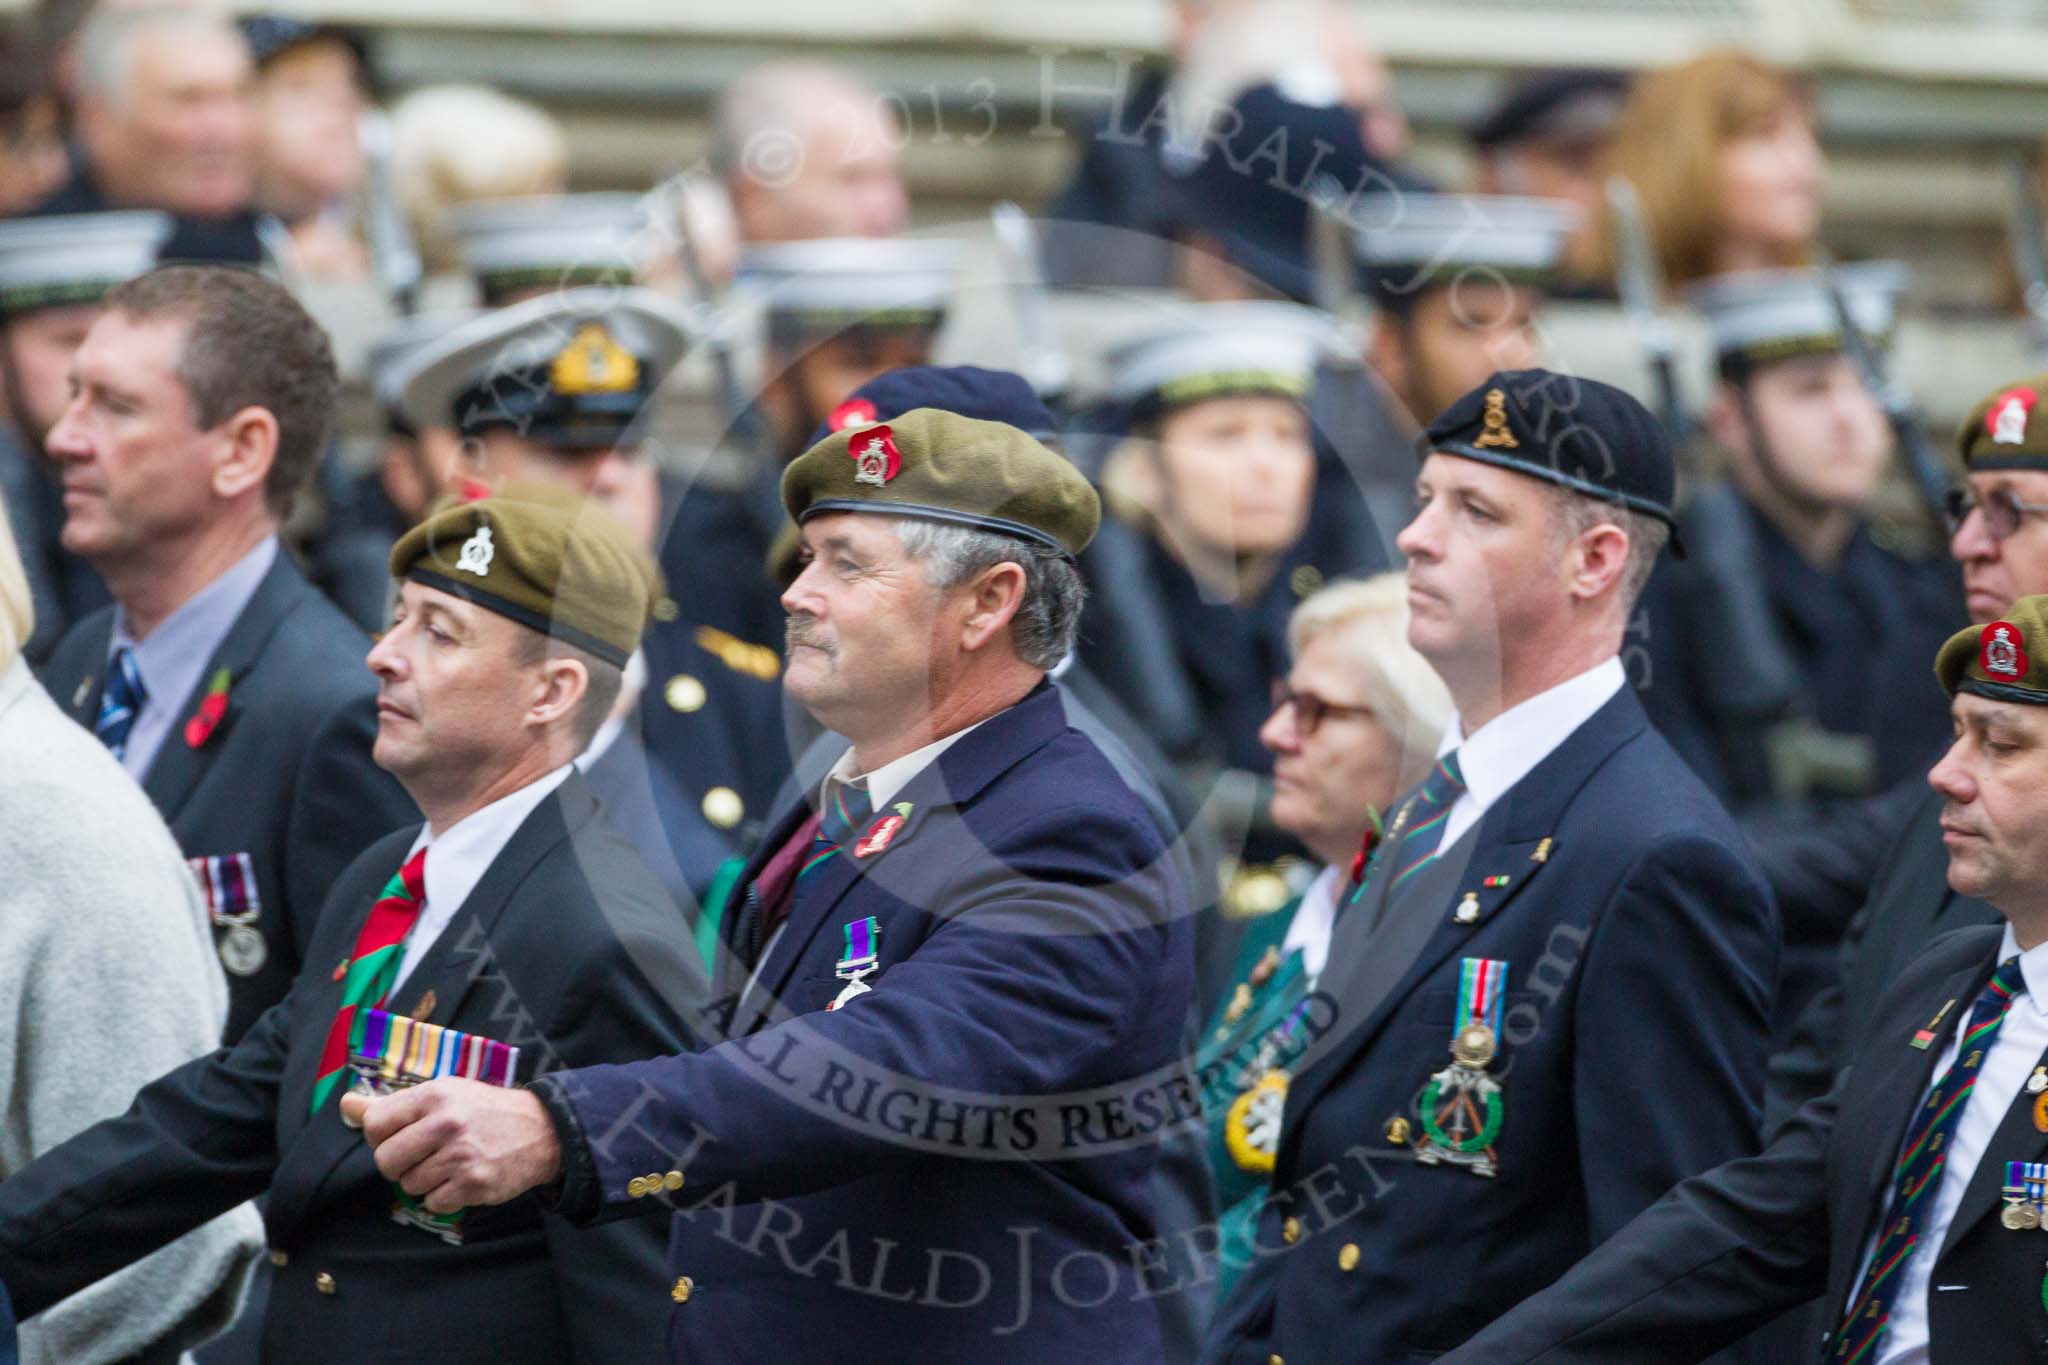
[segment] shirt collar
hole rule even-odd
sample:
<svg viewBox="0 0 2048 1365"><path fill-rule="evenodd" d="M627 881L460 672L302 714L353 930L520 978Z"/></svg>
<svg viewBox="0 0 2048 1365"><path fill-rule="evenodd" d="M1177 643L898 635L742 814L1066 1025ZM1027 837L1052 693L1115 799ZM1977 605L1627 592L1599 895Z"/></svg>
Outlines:
<svg viewBox="0 0 2048 1365"><path fill-rule="evenodd" d="M842 754L829 773L821 793L821 809L834 781L863 787L869 796L870 809L879 810L885 806L914 778L956 742L986 722L986 718L884 764L867 774L857 774L852 770L856 761L855 750L850 748Z"/></svg>
<svg viewBox="0 0 2048 1365"><path fill-rule="evenodd" d="M2048 940L2024 952L2020 951L2010 922L2005 925L1996 961L2003 963L2016 955L2020 958L2022 975L2026 985L2025 1002L2039 1016L2048 1017Z"/></svg>
<svg viewBox="0 0 2048 1365"><path fill-rule="evenodd" d="M469 814L441 833L424 826L412 846L414 852L424 847L429 853L425 866L425 903L446 915L460 907L524 821L574 771L574 763L561 766L533 782Z"/></svg>
<svg viewBox="0 0 2048 1365"><path fill-rule="evenodd" d="M1439 744L1439 756L1455 750L1466 791L1482 810L1491 806L1612 698L1627 682L1619 657L1611 657L1600 664L1510 708L1465 738L1461 720L1454 712Z"/></svg>
<svg viewBox="0 0 2048 1365"><path fill-rule="evenodd" d="M108 653L109 660L123 647L133 649L136 667L151 698L168 707L178 707L197 685L203 670L272 567L280 548L276 536L266 536L257 546L168 615L144 641L135 641L125 610L117 605Z"/></svg>

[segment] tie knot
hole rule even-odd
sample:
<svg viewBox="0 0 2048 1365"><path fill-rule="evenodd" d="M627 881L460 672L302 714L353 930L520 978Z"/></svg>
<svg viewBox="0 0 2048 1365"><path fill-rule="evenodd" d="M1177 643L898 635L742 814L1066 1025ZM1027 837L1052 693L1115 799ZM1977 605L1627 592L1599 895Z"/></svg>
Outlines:
<svg viewBox="0 0 2048 1365"><path fill-rule="evenodd" d="M821 818L820 834L828 843L841 844L854 831L864 826L872 811L871 799L866 787L835 779L829 785Z"/></svg>
<svg viewBox="0 0 2048 1365"><path fill-rule="evenodd" d="M1986 988L1986 996L1996 996L2001 1006L2008 1004L2014 998L2025 993L2027 989L2020 958L2016 956L2001 964L1993 975Z"/></svg>
<svg viewBox="0 0 2048 1365"><path fill-rule="evenodd" d="M428 848L422 847L408 858L399 871L399 879L407 895L416 903L424 900L424 866L427 856Z"/></svg>

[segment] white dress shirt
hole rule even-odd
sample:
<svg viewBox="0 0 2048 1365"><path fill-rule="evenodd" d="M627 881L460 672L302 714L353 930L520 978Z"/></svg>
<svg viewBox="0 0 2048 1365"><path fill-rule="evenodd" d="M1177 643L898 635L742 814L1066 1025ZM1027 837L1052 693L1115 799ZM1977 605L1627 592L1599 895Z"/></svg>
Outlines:
<svg viewBox="0 0 2048 1365"><path fill-rule="evenodd" d="M1612 658L1501 713L1467 738L1461 720L1454 712L1438 749L1439 756L1455 750L1466 789L1452 805L1437 847L1448 850L1487 810L1620 691L1627 679L1619 658Z"/></svg>
<svg viewBox="0 0 2048 1365"><path fill-rule="evenodd" d="M1942 1175L1917 1246L1900 1269L1900 1282L1886 1331L1873 1365L1926 1365L1929 1360L1928 1296L1942 1287L1930 1283L1948 1227L1988 1145L2048 1046L2048 942L2020 954L2012 928L2007 924L1996 958L2001 964L2018 954L2027 989L2010 1005L1951 1138ZM1972 1001L1957 1001L1955 1034L1935 1068L1923 1098L1956 1061ZM1870 1237L1863 1260L1866 1272L1882 1227ZM1861 1272L1851 1292L1861 1292Z"/></svg>
<svg viewBox="0 0 2048 1365"><path fill-rule="evenodd" d="M1326 964L1336 913L1336 900L1343 874L1333 865L1322 869L1303 894L1284 938L1281 951L1283 957L1297 950L1301 951L1305 977L1311 988Z"/></svg>
<svg viewBox="0 0 2048 1365"><path fill-rule="evenodd" d="M425 847L428 851L424 872L425 904L406 940L403 957L392 987L393 996L432 946L522 823L575 769L572 762L462 818L443 833L424 826L407 856Z"/></svg>
<svg viewBox="0 0 2048 1365"><path fill-rule="evenodd" d="M843 753L828 774L821 790L821 811L831 795L832 783L841 783L863 789L867 792L872 810L880 811L913 779L949 748L984 723L986 719L950 734L864 774L858 774L853 771L856 760L855 750L850 747Z"/></svg>

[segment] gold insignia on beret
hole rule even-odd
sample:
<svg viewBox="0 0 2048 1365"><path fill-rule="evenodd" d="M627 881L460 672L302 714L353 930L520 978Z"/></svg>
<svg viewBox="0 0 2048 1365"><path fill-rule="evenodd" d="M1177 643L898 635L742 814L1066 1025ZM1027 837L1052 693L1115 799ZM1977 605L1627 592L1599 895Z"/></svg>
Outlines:
<svg viewBox="0 0 2048 1365"><path fill-rule="evenodd" d="M713 655L732 670L766 681L774 681L781 671L781 660L775 651L767 646L749 643L712 626L699 626L695 633L695 639L700 648Z"/></svg>
<svg viewBox="0 0 2048 1365"><path fill-rule="evenodd" d="M550 383L557 393L566 395L631 392L639 383L640 365L636 357L616 341L602 323L592 321L584 323L550 365Z"/></svg>
<svg viewBox="0 0 2048 1365"><path fill-rule="evenodd" d="M1476 447L1487 448L1518 449L1521 444L1509 427L1505 407L1505 394L1501 388L1492 388L1485 395L1485 408L1483 416L1483 430L1473 443Z"/></svg>

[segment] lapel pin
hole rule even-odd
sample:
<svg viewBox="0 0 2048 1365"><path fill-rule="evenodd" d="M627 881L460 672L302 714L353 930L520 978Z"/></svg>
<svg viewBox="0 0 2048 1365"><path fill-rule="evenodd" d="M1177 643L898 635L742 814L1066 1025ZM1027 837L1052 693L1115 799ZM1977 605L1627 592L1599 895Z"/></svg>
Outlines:
<svg viewBox="0 0 2048 1365"><path fill-rule="evenodd" d="M437 1006L437 997L435 991L430 988L422 995L412 1011L412 1016L415 1020L424 1021L431 1016Z"/></svg>
<svg viewBox="0 0 2048 1365"><path fill-rule="evenodd" d="M1458 924L1470 924L1476 922L1481 915L1476 892L1467 891L1455 910L1453 917Z"/></svg>
<svg viewBox="0 0 2048 1365"><path fill-rule="evenodd" d="M2036 1097L2032 1112L2034 1124L2039 1133L2048 1135L2048 1092Z"/></svg>
<svg viewBox="0 0 2048 1365"><path fill-rule="evenodd" d="M345 957L338 962L331 975L331 980L336 981L342 980L346 973L349 963L349 959Z"/></svg>
<svg viewBox="0 0 2048 1365"><path fill-rule="evenodd" d="M1497 874L1483 879L1482 886L1487 889L1495 889L1507 886L1511 880L1511 876L1504 874Z"/></svg>
<svg viewBox="0 0 2048 1365"><path fill-rule="evenodd" d="M1918 1050L1927 1050L1935 1039L1938 1029L1957 1001L1952 997L1940 1009L1927 1025L1916 1033L1911 1040L1911 1046Z"/></svg>
<svg viewBox="0 0 2048 1365"><path fill-rule="evenodd" d="M1539 864L1546 863L1553 847L1553 839L1546 835L1531 854L1531 861Z"/></svg>
<svg viewBox="0 0 2048 1365"><path fill-rule="evenodd" d="M75 710L83 707L92 689L95 679L92 675L87 675L82 679L74 693L71 706Z"/></svg>
<svg viewBox="0 0 2048 1365"><path fill-rule="evenodd" d="M2038 1095L2048 1090L2048 1065L2038 1065L2025 1083L2025 1089L2028 1094Z"/></svg>

